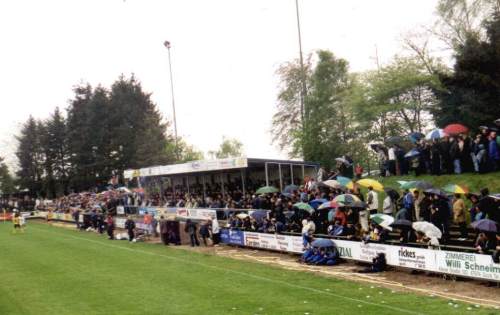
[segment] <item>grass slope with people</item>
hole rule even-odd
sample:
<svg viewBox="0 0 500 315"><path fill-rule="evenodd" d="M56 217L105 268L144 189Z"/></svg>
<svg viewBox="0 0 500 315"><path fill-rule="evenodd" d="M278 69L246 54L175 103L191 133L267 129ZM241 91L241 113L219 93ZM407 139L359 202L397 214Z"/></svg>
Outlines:
<svg viewBox="0 0 500 315"><path fill-rule="evenodd" d="M457 314L497 314L499 310L480 308L459 302L453 302L434 297L393 291L373 286L318 276L310 273L285 270L256 263L242 261L167 247L158 244L134 243L123 241L111 241L93 233L78 232L30 221L25 234L11 234L12 226L8 223L0 223L0 262L1 270L0 295L0 314L209 314L352 314L361 312L365 314L439 314L450 312Z"/></svg>
<svg viewBox="0 0 500 315"><path fill-rule="evenodd" d="M442 188L449 184L454 184L463 185L469 188L471 192L479 193L480 189L487 187L491 193L500 193L500 172L496 172L494 173L478 174L470 173L455 175L446 175L436 176L432 175L410 176L394 176L379 178L375 178L378 180L386 187L391 187L397 189L401 186L396 181L413 181L420 180L427 181L434 185L437 188Z"/></svg>

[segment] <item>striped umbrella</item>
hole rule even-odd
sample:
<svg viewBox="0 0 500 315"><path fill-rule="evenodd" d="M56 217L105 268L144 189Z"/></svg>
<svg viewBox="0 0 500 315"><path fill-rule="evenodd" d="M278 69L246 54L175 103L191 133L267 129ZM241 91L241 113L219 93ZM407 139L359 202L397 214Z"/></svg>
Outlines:
<svg viewBox="0 0 500 315"><path fill-rule="evenodd" d="M394 222L394 217L390 216L391 215L382 214L378 213L370 216L371 221L380 226L384 228L392 231L392 227L389 226Z"/></svg>
<svg viewBox="0 0 500 315"><path fill-rule="evenodd" d="M361 201L357 196L350 194L343 194L334 198L333 201L340 205L341 206L349 206L355 203L355 202L359 202Z"/></svg>
<svg viewBox="0 0 500 315"><path fill-rule="evenodd" d="M318 210L328 209L332 209L340 207L339 206L339 204L333 201L328 201L322 204L318 207Z"/></svg>
<svg viewBox="0 0 500 315"><path fill-rule="evenodd" d="M466 194L470 191L469 190L467 187L454 184L450 184L443 187L443 190L449 193L458 194Z"/></svg>

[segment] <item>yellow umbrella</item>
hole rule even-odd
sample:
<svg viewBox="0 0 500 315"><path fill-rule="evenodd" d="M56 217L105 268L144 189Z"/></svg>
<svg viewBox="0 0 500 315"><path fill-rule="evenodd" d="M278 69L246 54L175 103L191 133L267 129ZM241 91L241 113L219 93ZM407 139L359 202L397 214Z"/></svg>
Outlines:
<svg viewBox="0 0 500 315"><path fill-rule="evenodd" d="M384 187L383 186L381 183L373 179L362 179L356 182L358 184L364 187L373 187L374 190L381 192L383 192Z"/></svg>

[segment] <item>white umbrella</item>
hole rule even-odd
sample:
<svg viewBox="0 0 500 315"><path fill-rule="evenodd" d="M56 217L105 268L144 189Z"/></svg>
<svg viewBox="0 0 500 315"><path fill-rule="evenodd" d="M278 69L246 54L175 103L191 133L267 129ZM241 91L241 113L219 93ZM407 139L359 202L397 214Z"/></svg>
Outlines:
<svg viewBox="0 0 500 315"><path fill-rule="evenodd" d="M244 219L249 216L248 214L244 213L240 213L235 216L239 217L237 218Z"/></svg>
<svg viewBox="0 0 500 315"><path fill-rule="evenodd" d="M431 140L443 138L446 134L443 130L444 129L435 129L431 131L425 136L426 141L427 140Z"/></svg>
<svg viewBox="0 0 500 315"><path fill-rule="evenodd" d="M442 231L434 225L431 223L424 221L420 221L418 222L414 222L412 225L413 229L416 231L424 233L427 237L431 238L436 237L434 238L440 239L442 236Z"/></svg>
<svg viewBox="0 0 500 315"><path fill-rule="evenodd" d="M328 186L328 187L337 189L342 187L342 186L338 181L334 180L327 180L323 182L322 183L322 184Z"/></svg>

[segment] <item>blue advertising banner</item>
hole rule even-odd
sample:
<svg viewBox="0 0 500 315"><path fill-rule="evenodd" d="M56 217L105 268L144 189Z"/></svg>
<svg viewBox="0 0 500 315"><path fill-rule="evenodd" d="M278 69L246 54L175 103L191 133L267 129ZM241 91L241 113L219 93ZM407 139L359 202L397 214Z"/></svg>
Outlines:
<svg viewBox="0 0 500 315"><path fill-rule="evenodd" d="M145 215L145 214L147 211L149 215L150 214L154 216L157 216L158 214L158 212L156 208L150 207L140 207L139 210L139 215Z"/></svg>
<svg viewBox="0 0 500 315"><path fill-rule="evenodd" d="M223 243L237 245L241 245L241 246L245 245L244 238L244 232L242 231L237 230L221 229L220 234L222 244Z"/></svg>

